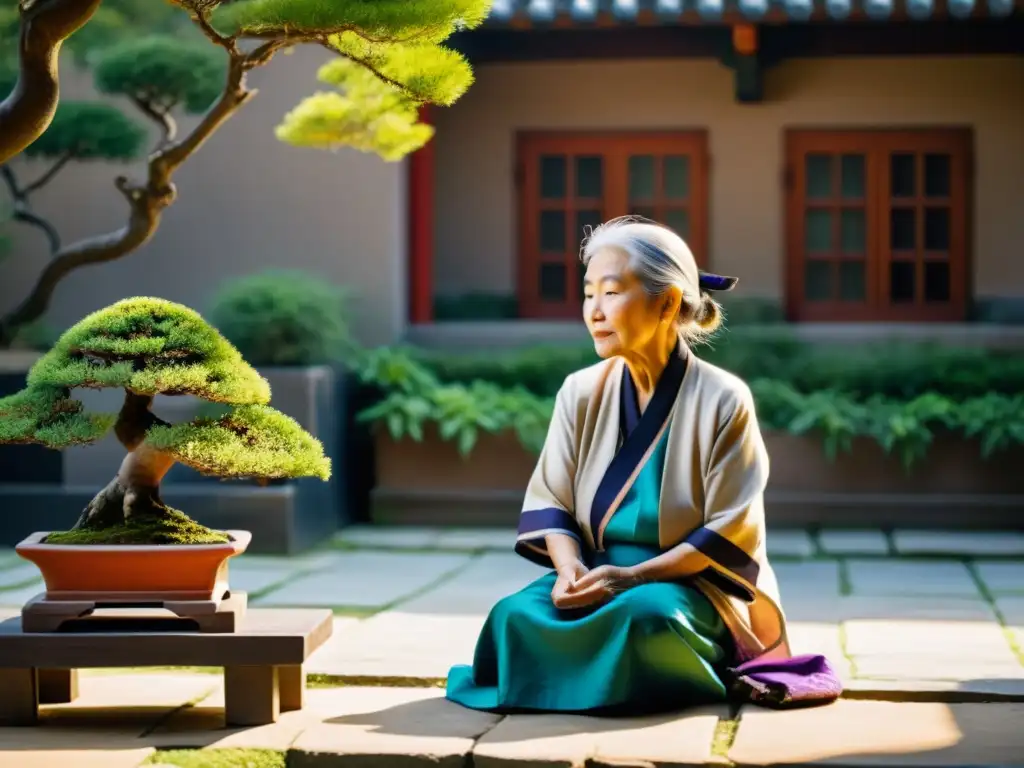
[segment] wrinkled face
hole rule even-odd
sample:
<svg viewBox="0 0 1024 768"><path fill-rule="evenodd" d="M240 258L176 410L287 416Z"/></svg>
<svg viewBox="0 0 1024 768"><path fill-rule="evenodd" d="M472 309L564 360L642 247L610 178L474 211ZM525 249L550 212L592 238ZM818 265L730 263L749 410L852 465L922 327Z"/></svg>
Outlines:
<svg viewBox="0 0 1024 768"><path fill-rule="evenodd" d="M672 303L666 296L652 297L645 291L641 282L629 267L628 255L617 249L602 249L593 255L587 267L584 288L583 316L594 343L597 354L603 358L626 354L640 349L652 342L660 329L664 329L674 315L666 313L666 304Z"/></svg>

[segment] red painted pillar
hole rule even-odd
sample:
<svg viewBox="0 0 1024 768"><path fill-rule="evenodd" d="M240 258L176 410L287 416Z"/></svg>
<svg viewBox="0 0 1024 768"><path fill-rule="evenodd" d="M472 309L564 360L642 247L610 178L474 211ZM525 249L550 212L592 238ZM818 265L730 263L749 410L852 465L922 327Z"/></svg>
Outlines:
<svg viewBox="0 0 1024 768"><path fill-rule="evenodd" d="M408 247L409 267L408 277L409 295L409 323L414 324L430 323L433 319L433 252L434 230L434 169L435 165L434 142L433 137L425 146L409 156L408 199L409 237ZM420 109L420 121L430 123L429 107L425 105Z"/></svg>

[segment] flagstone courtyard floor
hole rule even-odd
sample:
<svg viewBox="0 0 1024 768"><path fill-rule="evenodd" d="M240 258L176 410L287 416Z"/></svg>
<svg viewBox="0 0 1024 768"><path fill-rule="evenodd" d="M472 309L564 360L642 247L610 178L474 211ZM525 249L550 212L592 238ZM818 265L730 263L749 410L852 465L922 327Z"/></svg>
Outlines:
<svg viewBox="0 0 1024 768"><path fill-rule="evenodd" d="M257 606L322 606L335 610L334 636L309 662L310 688L305 710L284 714L275 725L244 729L225 729L222 717L223 692L217 669L84 670L80 697L74 704L46 706L37 728L0 728L0 767L134 768L142 764L221 768L442 765L454 768L524 766L693 766L705 765L956 766L1024 766L1024 533L880 531L769 531L769 541L796 652L825 652L845 676L848 694L836 705L794 712L711 707L676 715L629 720L558 716L494 716L463 709L443 699L443 681L451 665L471 661L476 637L491 604L544 572L511 552L512 531L350 528L319 550L288 559L245 555L232 561L231 582ZM0 615L9 616L42 588L35 567L0 549Z"/></svg>

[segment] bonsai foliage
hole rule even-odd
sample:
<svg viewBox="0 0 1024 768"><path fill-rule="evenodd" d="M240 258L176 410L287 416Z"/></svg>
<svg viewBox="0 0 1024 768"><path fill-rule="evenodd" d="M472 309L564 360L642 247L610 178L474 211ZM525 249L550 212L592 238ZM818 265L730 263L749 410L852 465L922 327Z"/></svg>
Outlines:
<svg viewBox="0 0 1024 768"><path fill-rule="evenodd" d="M122 176L114 184L128 205L127 225L117 231L67 245L31 210L28 197L70 160L83 158L79 142L61 132L35 152L53 163L52 169L34 182L22 183L3 171L20 220L38 226L50 240L52 255L26 300L0 321L0 345L10 344L17 328L42 317L59 282L74 269L127 256L147 242L157 230L163 213L178 197L173 174L256 93L245 84L249 72L268 63L278 52L306 42L323 47L339 55L321 69L320 79L333 89L313 95L286 116L276 135L294 145L331 149L347 145L395 161L429 141L433 129L418 122L421 104L451 105L472 84L472 71L462 56L441 44L456 31L479 25L489 12L491 0L150 0L101 0L92 0L88 15L85 0L20 0L18 33L25 38L39 22L38 7L53 6L78 11L77 22L49 29L46 44L67 36L77 59L94 68L98 90L126 97L161 130L157 148L148 156L145 179L136 182ZM17 126L0 110L0 166L56 122L56 81L50 83L52 92L28 99L22 84L37 76L36 59L15 64L0 53L0 86L13 87L7 111L21 115ZM106 159L130 159L139 153L130 128L107 116L104 124L111 132L105 141L90 144ZM126 29L169 29L168 10L196 34L196 46L180 36L124 35ZM172 114L177 107L204 114L190 134L179 138ZM4 21L0 17L0 48L4 48Z"/></svg>
<svg viewBox="0 0 1024 768"><path fill-rule="evenodd" d="M130 298L91 314L65 332L54 347L31 368L25 390L0 400L0 443L34 443L57 449L91 443L105 436L111 429L128 453L114 479L90 501L72 531L51 535L50 542L157 543L194 543L226 540L224 535L204 528L161 501L160 481L177 461L210 476L268 479L312 476L327 480L331 467L319 442L303 430L294 420L268 406L270 387L234 347L194 311L172 302L151 298ZM226 406L215 414L172 426L151 410L156 395L194 397ZM118 414L88 414L71 393L75 388L120 388L126 395Z"/></svg>

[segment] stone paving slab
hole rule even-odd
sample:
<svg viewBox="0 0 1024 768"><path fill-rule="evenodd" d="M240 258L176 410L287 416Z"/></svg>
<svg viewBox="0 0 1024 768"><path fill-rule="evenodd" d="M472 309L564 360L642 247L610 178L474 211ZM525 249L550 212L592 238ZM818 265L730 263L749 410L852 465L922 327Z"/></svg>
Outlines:
<svg viewBox="0 0 1024 768"><path fill-rule="evenodd" d="M399 766L420 764L462 766L476 739L495 725L501 717L463 708L444 699L443 691L422 688L344 687L307 690L305 709L295 712L283 713L277 723L254 728L225 728L223 718L223 690L219 689L195 706L175 714L145 738L145 743L153 747L256 748L290 750L288 766L324 765Z"/></svg>
<svg viewBox="0 0 1024 768"><path fill-rule="evenodd" d="M516 529L497 528L491 529L464 528L466 529L453 528L442 530L437 540L437 547L446 548L484 549L507 552L513 552L516 539Z"/></svg>
<svg viewBox="0 0 1024 768"><path fill-rule="evenodd" d="M979 576L989 590L994 593L1019 593L1024 595L1024 562L996 562L976 561L975 568Z"/></svg>
<svg viewBox="0 0 1024 768"><path fill-rule="evenodd" d="M293 569L297 572L305 572L323 569L332 565L335 561L339 553L338 548L331 547L329 541L322 546L296 555L261 555L245 554L232 558L230 562L232 571L239 569L251 569L285 567Z"/></svg>
<svg viewBox="0 0 1024 768"><path fill-rule="evenodd" d="M293 567L281 566L248 567L238 568L231 564L229 575L230 586L233 590L246 592L251 596L256 595L276 585L283 585L297 577L299 569Z"/></svg>
<svg viewBox="0 0 1024 768"><path fill-rule="evenodd" d="M999 596L995 598L996 605L1002 615L1008 626L1017 626L1024 627L1024 595L1018 596Z"/></svg>
<svg viewBox="0 0 1024 768"><path fill-rule="evenodd" d="M323 570L300 577L256 600L253 604L296 607L307 606L338 606L381 607L419 590L455 570L469 563L471 554L412 552L404 553L352 551L335 553L334 558Z"/></svg>
<svg viewBox="0 0 1024 768"><path fill-rule="evenodd" d="M976 597L980 595L977 585L966 566L960 561L935 561L915 562L895 560L870 560L852 559L847 562L847 569L854 594L876 596L903 595Z"/></svg>
<svg viewBox="0 0 1024 768"><path fill-rule="evenodd" d="M964 621L896 620L855 620L844 623L847 653L858 655L915 654L922 656L954 658L963 655L967 648L972 658L992 661L1015 660L1002 628L994 622Z"/></svg>
<svg viewBox="0 0 1024 768"><path fill-rule="evenodd" d="M811 561L807 562L785 562L771 563L777 579L784 604L792 598L821 597L832 599L840 595L839 565L834 561Z"/></svg>
<svg viewBox="0 0 1024 768"><path fill-rule="evenodd" d="M276 723L253 727L226 727L224 719L224 699L223 688L219 687L208 696L192 706L184 708L174 713L144 735L144 743L155 749L236 749L240 748L259 749L287 750L302 731L323 717L317 712L316 703L321 698L312 694L320 692L310 689L306 695L306 705L302 710L282 713Z"/></svg>
<svg viewBox="0 0 1024 768"><path fill-rule="evenodd" d="M1024 533L1009 531L990 532L986 531L915 530L911 531L895 530L892 535L897 554L912 555L936 555L977 556L984 557L996 555L1007 556L1024 556Z"/></svg>
<svg viewBox="0 0 1024 768"><path fill-rule="evenodd" d="M911 692L910 681L942 680L953 682L972 681L978 684L1000 683L1001 689L1024 697L1024 668L1015 657L1002 660L972 658L968 649L962 649L961 655L941 657L913 654L855 655L852 659L858 676L868 679L889 679L899 681Z"/></svg>
<svg viewBox="0 0 1024 768"><path fill-rule="evenodd" d="M353 678L372 677L445 679L452 665L471 663L477 639L484 622L484 616L434 616L389 611L336 632L335 636L309 660L308 671Z"/></svg>
<svg viewBox="0 0 1024 768"><path fill-rule="evenodd" d="M824 552L830 555L850 555L861 554L884 555L889 552L889 542L886 536L882 531L870 529L866 530L849 529L849 530L836 529L819 531L818 538L819 544Z"/></svg>
<svg viewBox="0 0 1024 768"><path fill-rule="evenodd" d="M7 608L19 608L31 599L45 590L44 584L41 580L30 585L15 589L0 590L0 606Z"/></svg>
<svg viewBox="0 0 1024 768"><path fill-rule="evenodd" d="M340 689L324 692L324 709L331 713L319 723L304 730L293 743L288 765L298 767L320 765L352 765L360 758L375 757L374 765L400 767L419 764L451 768L462 768L477 739L499 723L500 716L470 710L448 701L437 690L376 688L372 689ZM316 762L311 758L333 756L337 763Z"/></svg>
<svg viewBox="0 0 1024 768"><path fill-rule="evenodd" d="M770 530L767 534L767 549L769 557L789 557L804 558L811 557L815 551L814 541L805 530Z"/></svg>
<svg viewBox="0 0 1024 768"><path fill-rule="evenodd" d="M27 582L41 582L42 580L39 569L33 564L22 561L23 564L14 564L4 570L0 570L0 590L4 589Z"/></svg>
<svg viewBox="0 0 1024 768"><path fill-rule="evenodd" d="M886 702L841 700L831 706L786 712L744 708L729 758L740 766L793 765L809 766L1009 766L1024 765L1024 703L986 704L897 703Z"/></svg>
<svg viewBox="0 0 1024 768"><path fill-rule="evenodd" d="M980 597L909 596L903 595L880 597L853 595L841 597L836 603L834 614L841 621L868 620L903 621L997 621L992 605Z"/></svg>
<svg viewBox="0 0 1024 768"><path fill-rule="evenodd" d="M711 749L717 724L727 713L724 707L694 710L686 714L643 718L595 718L567 715L513 715L506 718L480 738L473 750L473 768L508 768L524 765L547 768L574 768L585 765L606 766L697 766L721 761L712 755Z"/></svg>
<svg viewBox="0 0 1024 768"><path fill-rule="evenodd" d="M420 527L410 526L392 527L368 525L355 525L346 528L334 536L334 541L352 546L397 548L406 549L421 549L436 546L443 529L434 527Z"/></svg>
<svg viewBox="0 0 1024 768"><path fill-rule="evenodd" d="M137 711L147 711L152 714L151 723L175 709L205 696L218 684L220 676L153 672L138 674L81 674L79 682L80 697L69 704L50 705L40 708L49 716L60 718L73 716L86 717L95 714L100 717L106 709L132 707ZM5 732L0 728L0 736Z"/></svg>
<svg viewBox="0 0 1024 768"><path fill-rule="evenodd" d="M547 569L542 568L514 553L489 552L477 558L455 578L426 593L399 604L398 608L405 613L427 613L435 615L475 615L486 616L497 601L520 590L536 579L548 573Z"/></svg>
<svg viewBox="0 0 1024 768"><path fill-rule="evenodd" d="M177 674L143 674L139 675L94 675L80 677L80 698L69 704L47 705L40 708L40 726L28 728L0 728L0 765L16 768L53 768L58 765L73 768L134 768L147 758L154 749L139 737L177 709L206 695L216 684L217 677Z"/></svg>
<svg viewBox="0 0 1024 768"><path fill-rule="evenodd" d="M41 726L34 728L4 728L0 733L0 764L12 768L135 768L144 762L155 750L138 739L142 727L132 727L132 710L125 709L118 712L110 712L111 723L105 727L85 729L81 727ZM127 724L118 727L114 722Z"/></svg>

